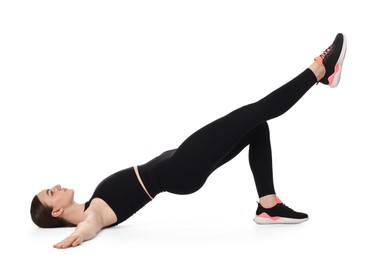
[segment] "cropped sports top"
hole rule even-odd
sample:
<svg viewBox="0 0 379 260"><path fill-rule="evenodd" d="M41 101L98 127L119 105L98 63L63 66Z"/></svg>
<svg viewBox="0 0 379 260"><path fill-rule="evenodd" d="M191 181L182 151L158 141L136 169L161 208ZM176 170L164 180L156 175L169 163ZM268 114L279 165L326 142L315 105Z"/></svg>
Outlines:
<svg viewBox="0 0 379 260"><path fill-rule="evenodd" d="M91 202L95 198L100 198L108 204L117 216L117 221L110 226L115 226L129 218L145 205L151 200L138 179L133 167L129 167L129 168L119 171L109 176L99 183L90 199L85 204L84 211L88 208ZM154 198L159 193L163 191L160 185L159 178L159 174L164 170L168 157L169 159L175 150L171 150L165 152L143 165L138 166L139 173L141 180L149 194Z"/></svg>

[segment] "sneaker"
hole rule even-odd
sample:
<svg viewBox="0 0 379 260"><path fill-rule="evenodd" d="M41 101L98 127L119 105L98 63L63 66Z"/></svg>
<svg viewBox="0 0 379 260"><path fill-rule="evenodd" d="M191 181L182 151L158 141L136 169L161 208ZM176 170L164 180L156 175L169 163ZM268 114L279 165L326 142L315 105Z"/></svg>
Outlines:
<svg viewBox="0 0 379 260"><path fill-rule="evenodd" d="M345 56L347 44L345 35L341 33L338 33L333 43L320 55L314 59L318 63L324 67L325 73L320 81L322 83L331 87L335 87L339 84L341 74L342 66Z"/></svg>
<svg viewBox="0 0 379 260"><path fill-rule="evenodd" d="M279 198L277 198L278 203L272 207L267 209L263 207L258 202L258 206L254 220L258 224L297 224L308 220L308 215L304 213L297 212L293 210L281 202Z"/></svg>

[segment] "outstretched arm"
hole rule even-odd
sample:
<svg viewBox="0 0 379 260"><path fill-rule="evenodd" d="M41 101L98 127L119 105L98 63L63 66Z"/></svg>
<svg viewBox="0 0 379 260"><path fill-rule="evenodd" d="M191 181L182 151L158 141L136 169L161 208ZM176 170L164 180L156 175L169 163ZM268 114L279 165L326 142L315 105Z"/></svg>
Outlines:
<svg viewBox="0 0 379 260"><path fill-rule="evenodd" d="M76 228L74 232L69 236L60 242L56 243L53 248L63 249L71 246L74 247L79 245L83 242L92 238L96 236L96 235L102 228L102 222L100 217L95 214L94 212L90 212L92 213L89 213L85 220L79 223Z"/></svg>
<svg viewBox="0 0 379 260"><path fill-rule="evenodd" d="M74 232L69 236L60 242L56 243L54 247L59 249L63 249L71 246L74 247L79 245L83 242L87 240L91 239L97 235L97 234L102 228L110 226L117 222L117 217L113 210L103 200L99 198L94 198L89 207L84 214L84 220L78 224Z"/></svg>

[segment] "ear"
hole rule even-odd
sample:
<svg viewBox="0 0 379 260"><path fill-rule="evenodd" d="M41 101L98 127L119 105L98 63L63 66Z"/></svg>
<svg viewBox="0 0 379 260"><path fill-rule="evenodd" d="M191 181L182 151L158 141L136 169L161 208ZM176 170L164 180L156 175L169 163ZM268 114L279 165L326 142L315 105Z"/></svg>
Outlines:
<svg viewBox="0 0 379 260"><path fill-rule="evenodd" d="M57 217L61 216L64 211L64 209L62 208L58 208L60 209L53 210L51 213L51 214L53 217Z"/></svg>

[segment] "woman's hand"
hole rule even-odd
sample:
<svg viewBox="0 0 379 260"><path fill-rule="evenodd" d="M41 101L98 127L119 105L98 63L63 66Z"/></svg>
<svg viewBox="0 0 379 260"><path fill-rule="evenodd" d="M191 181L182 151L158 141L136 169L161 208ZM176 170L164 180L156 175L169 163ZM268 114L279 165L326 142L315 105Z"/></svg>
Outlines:
<svg viewBox="0 0 379 260"><path fill-rule="evenodd" d="M77 234L74 233L65 239L60 242L59 242L52 247L59 249L64 249L70 247L70 246L75 247L79 245L83 242L83 238L81 235Z"/></svg>

